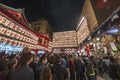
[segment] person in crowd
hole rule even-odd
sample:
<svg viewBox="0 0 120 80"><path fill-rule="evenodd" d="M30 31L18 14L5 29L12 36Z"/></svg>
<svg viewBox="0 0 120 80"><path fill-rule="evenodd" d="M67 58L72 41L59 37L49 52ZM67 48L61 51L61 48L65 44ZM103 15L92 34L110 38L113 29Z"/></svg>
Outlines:
<svg viewBox="0 0 120 80"><path fill-rule="evenodd" d="M61 62L60 63L61 59L60 56L56 55L54 57L54 62L52 66L51 67L52 73L52 77L53 79L51 80L67 80L68 78L68 73L66 69L67 68L65 68L60 64Z"/></svg>
<svg viewBox="0 0 120 80"><path fill-rule="evenodd" d="M45 67L41 72L40 76L40 80L52 80L52 73L50 68L49 67Z"/></svg>
<svg viewBox="0 0 120 80"><path fill-rule="evenodd" d="M75 80L75 67L74 58L73 60L72 55L70 55L69 58L69 65L70 77L71 80Z"/></svg>
<svg viewBox="0 0 120 80"><path fill-rule="evenodd" d="M111 55L108 57L110 58L109 69L108 71L109 75L112 79L112 80L116 80L116 76L115 78L116 74L116 65L115 58ZM114 74L113 75L113 73L114 73Z"/></svg>
<svg viewBox="0 0 120 80"><path fill-rule="evenodd" d="M40 80L40 78L41 70L45 68L46 66L47 61L47 57L46 54L43 54L40 58L40 62L36 64L35 71L35 80Z"/></svg>
<svg viewBox="0 0 120 80"><path fill-rule="evenodd" d="M9 57L9 60L15 59L14 60L16 59L16 55L15 54L11 54Z"/></svg>
<svg viewBox="0 0 120 80"><path fill-rule="evenodd" d="M12 75L18 63L18 60L14 59L11 59L8 64L8 67L9 71L7 75L6 76L5 80L7 80L11 79L11 73Z"/></svg>
<svg viewBox="0 0 120 80"><path fill-rule="evenodd" d="M120 55L119 53L117 59L116 57L117 67L117 72L116 70L117 74L117 78L120 79Z"/></svg>
<svg viewBox="0 0 120 80"><path fill-rule="evenodd" d="M40 60L38 56L34 55L33 60L30 65L30 66L33 70L34 74L35 72L35 68L38 63Z"/></svg>
<svg viewBox="0 0 120 80"><path fill-rule="evenodd" d="M96 77L95 68L94 70L94 65L90 59L88 57L85 61L86 65L86 74L88 78L88 80L97 80Z"/></svg>
<svg viewBox="0 0 120 80"><path fill-rule="evenodd" d="M34 75L33 71L29 66L29 65L33 60L33 54L29 53L22 53L19 60L19 67L15 69L11 75L11 79L8 80L34 80Z"/></svg>
<svg viewBox="0 0 120 80"><path fill-rule="evenodd" d="M101 55L99 58L98 65L98 69L101 77L103 77L104 71L105 73L104 68L105 67L104 64L105 64L103 60L103 57Z"/></svg>
<svg viewBox="0 0 120 80"><path fill-rule="evenodd" d="M120 50L120 34L116 35L116 43L115 44L119 52Z"/></svg>
<svg viewBox="0 0 120 80"><path fill-rule="evenodd" d="M0 80L5 80L6 77L9 71L8 68L7 64L8 66L8 61L3 61L0 66L1 68L0 76Z"/></svg>
<svg viewBox="0 0 120 80"><path fill-rule="evenodd" d="M6 63L5 56L5 52L1 52L0 55L0 72L4 70L5 66L4 68L5 65L3 64Z"/></svg>
<svg viewBox="0 0 120 80"><path fill-rule="evenodd" d="M67 68L67 62L65 58L65 54L61 55L61 65L66 68Z"/></svg>
<svg viewBox="0 0 120 80"><path fill-rule="evenodd" d="M118 61L120 60L118 57L119 57L119 56L116 58L115 59L112 55L110 58L110 60L109 71L109 75L112 79L113 80L119 80L120 78L120 66ZM113 73L114 73L114 74L113 75Z"/></svg>
<svg viewBox="0 0 120 80"><path fill-rule="evenodd" d="M117 63L120 67L120 53L119 51L117 58Z"/></svg>
<svg viewBox="0 0 120 80"><path fill-rule="evenodd" d="M90 56L90 58L89 58L91 61L94 67L95 71L96 75L97 74L97 70L96 72L97 66L97 62L95 57L97 56Z"/></svg>
<svg viewBox="0 0 120 80"><path fill-rule="evenodd" d="M76 72L76 80L86 80L85 75L84 76L85 72L85 66L84 61L83 61L81 56L78 56L78 58L75 62Z"/></svg>
<svg viewBox="0 0 120 80"><path fill-rule="evenodd" d="M106 55L103 56L104 67L104 71L107 73L108 73L110 60L108 56Z"/></svg>

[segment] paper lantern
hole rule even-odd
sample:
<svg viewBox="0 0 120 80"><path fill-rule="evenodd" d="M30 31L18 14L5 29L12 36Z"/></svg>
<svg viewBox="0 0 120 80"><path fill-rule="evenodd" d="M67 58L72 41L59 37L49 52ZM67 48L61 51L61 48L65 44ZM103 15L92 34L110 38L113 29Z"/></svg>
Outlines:
<svg viewBox="0 0 120 80"><path fill-rule="evenodd" d="M7 29L6 34L8 36L12 35L11 34L11 30Z"/></svg>
<svg viewBox="0 0 120 80"><path fill-rule="evenodd" d="M22 40L25 41L25 36L24 37L23 35Z"/></svg>
<svg viewBox="0 0 120 80"><path fill-rule="evenodd" d="M15 37L15 32L12 31L11 33L11 37Z"/></svg>
<svg viewBox="0 0 120 80"><path fill-rule="evenodd" d="M17 45L17 41L14 40L13 45L16 46Z"/></svg>
<svg viewBox="0 0 120 80"><path fill-rule="evenodd" d="M2 23L3 18L4 17L0 16L0 23Z"/></svg>
<svg viewBox="0 0 120 80"><path fill-rule="evenodd" d="M13 42L13 40L9 39L9 44L11 45Z"/></svg>
<svg viewBox="0 0 120 80"><path fill-rule="evenodd" d="M14 25L16 24L12 23L11 24L9 27L12 29L14 29Z"/></svg>
<svg viewBox="0 0 120 80"><path fill-rule="evenodd" d="M18 40L17 45L18 46L20 46L20 42Z"/></svg>
<svg viewBox="0 0 120 80"><path fill-rule="evenodd" d="M17 24L14 29L14 30L19 31Z"/></svg>
<svg viewBox="0 0 120 80"><path fill-rule="evenodd" d="M16 38L19 39L20 34L16 33Z"/></svg>
<svg viewBox="0 0 120 80"><path fill-rule="evenodd" d="M0 26L0 33L3 34L5 33L6 29L6 28Z"/></svg>
<svg viewBox="0 0 120 80"><path fill-rule="evenodd" d="M24 30L22 29L21 33L24 34Z"/></svg>
<svg viewBox="0 0 120 80"><path fill-rule="evenodd" d="M7 44L8 39L7 38L3 38L2 42L5 44L6 42Z"/></svg>
<svg viewBox="0 0 120 80"><path fill-rule="evenodd" d="M21 36L20 34L20 40L24 39L23 38L22 34Z"/></svg>
<svg viewBox="0 0 120 80"><path fill-rule="evenodd" d="M7 26L8 26L9 22L7 19L4 25Z"/></svg>
<svg viewBox="0 0 120 80"><path fill-rule="evenodd" d="M4 26L7 20L6 18L2 18L1 24L2 23Z"/></svg>
<svg viewBox="0 0 120 80"><path fill-rule="evenodd" d="M22 32L22 28L19 28L19 32Z"/></svg>
<svg viewBox="0 0 120 80"><path fill-rule="evenodd" d="M7 24L6 22L6 26L9 27L11 27L9 26L13 23L10 21L9 20Z"/></svg>

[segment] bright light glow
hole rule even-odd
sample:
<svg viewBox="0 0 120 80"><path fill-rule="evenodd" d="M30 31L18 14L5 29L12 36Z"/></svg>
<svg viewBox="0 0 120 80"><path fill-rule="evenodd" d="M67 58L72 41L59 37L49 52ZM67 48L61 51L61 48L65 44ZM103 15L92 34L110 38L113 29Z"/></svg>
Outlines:
<svg viewBox="0 0 120 80"><path fill-rule="evenodd" d="M90 45L94 44L92 43L91 41Z"/></svg>
<svg viewBox="0 0 120 80"><path fill-rule="evenodd" d="M101 38L96 38L97 41L101 40L99 39Z"/></svg>
<svg viewBox="0 0 120 80"><path fill-rule="evenodd" d="M120 30L116 29L112 29L112 30L107 31L107 33L113 33L113 34L118 32Z"/></svg>
<svg viewBox="0 0 120 80"><path fill-rule="evenodd" d="M14 45L2 44L1 42L0 46L0 50L11 51L22 51L23 49L23 47L13 46Z"/></svg>
<svg viewBox="0 0 120 80"><path fill-rule="evenodd" d="M44 51L39 51L36 53L40 54L44 54L46 52Z"/></svg>

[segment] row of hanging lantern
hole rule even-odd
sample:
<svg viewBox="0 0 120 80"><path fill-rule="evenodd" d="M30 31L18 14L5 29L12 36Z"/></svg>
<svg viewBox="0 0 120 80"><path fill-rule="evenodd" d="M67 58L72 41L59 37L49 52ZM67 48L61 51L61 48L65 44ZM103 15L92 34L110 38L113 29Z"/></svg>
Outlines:
<svg viewBox="0 0 120 80"><path fill-rule="evenodd" d="M42 49L48 51L48 48L40 46L39 44L38 46L38 37L27 30L23 29L21 26L14 24L14 22L0 15L0 43L7 44L15 46L26 47L33 49Z"/></svg>
<svg viewBox="0 0 120 80"><path fill-rule="evenodd" d="M20 33L20 34L35 40L37 41L38 39L38 37L34 35L30 32L27 30L25 30L19 26L15 24L11 21L2 16L0 16L0 23L7 27L8 28L9 28L19 33ZM3 31L4 33L4 30Z"/></svg>
<svg viewBox="0 0 120 80"><path fill-rule="evenodd" d="M2 36L0 36L0 43L12 45L17 46L26 47L34 49L36 49L36 45L31 44L19 41L15 40Z"/></svg>
<svg viewBox="0 0 120 80"><path fill-rule="evenodd" d="M25 36L13 31L6 28L1 25L0 26L0 34L5 35L9 37L17 39L25 42L33 44L37 44L39 42L36 40L34 40L30 38Z"/></svg>

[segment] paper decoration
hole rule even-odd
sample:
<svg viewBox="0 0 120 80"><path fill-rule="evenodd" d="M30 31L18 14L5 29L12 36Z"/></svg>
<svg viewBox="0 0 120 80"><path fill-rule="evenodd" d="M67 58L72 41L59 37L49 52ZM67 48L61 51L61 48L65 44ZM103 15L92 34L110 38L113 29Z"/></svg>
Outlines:
<svg viewBox="0 0 120 80"><path fill-rule="evenodd" d="M9 44L11 45L13 42L13 40L9 39Z"/></svg>
<svg viewBox="0 0 120 80"><path fill-rule="evenodd" d="M12 35L11 34L11 30L7 29L6 34L8 36Z"/></svg>
<svg viewBox="0 0 120 80"><path fill-rule="evenodd" d="M98 41L97 45L97 49L100 49L100 43Z"/></svg>
<svg viewBox="0 0 120 80"><path fill-rule="evenodd" d="M3 25L8 26L8 23L11 22L6 20L5 24Z"/></svg>
<svg viewBox="0 0 120 80"><path fill-rule="evenodd" d="M19 39L19 35L20 34L16 33L16 39Z"/></svg>
<svg viewBox="0 0 120 80"><path fill-rule="evenodd" d="M19 28L19 32L22 32L22 28Z"/></svg>
<svg viewBox="0 0 120 80"><path fill-rule="evenodd" d="M0 23L2 23L2 21L3 17L1 15L0 17Z"/></svg>
<svg viewBox="0 0 120 80"><path fill-rule="evenodd" d="M113 51L118 51L116 46L115 45L113 41L111 44L110 42L111 47Z"/></svg>
<svg viewBox="0 0 120 80"><path fill-rule="evenodd" d="M22 34L21 36L20 34L20 40L24 39L23 38Z"/></svg>
<svg viewBox="0 0 120 80"><path fill-rule="evenodd" d="M105 47L103 47L104 51L104 54L107 54L107 48Z"/></svg>
<svg viewBox="0 0 120 80"><path fill-rule="evenodd" d="M0 26L0 33L3 34L5 33L6 29L6 28Z"/></svg>
<svg viewBox="0 0 120 80"><path fill-rule="evenodd" d="M17 41L14 40L13 43L14 47L15 46L17 45Z"/></svg>
<svg viewBox="0 0 120 80"><path fill-rule="evenodd" d="M11 39L8 39L9 44L12 45L17 46L15 45L22 46L30 46L32 44L37 44L38 43L37 40L38 42L38 37L35 35L34 35L30 32L23 29L17 25L13 23L13 22L8 19L1 16L0 17L0 23L4 25L3 27L1 24L0 27L0 33L8 36L11 37ZM32 43L30 44L26 43L15 40L12 40L12 38L16 38L17 39L27 42ZM7 39L6 37L5 39L1 39L5 44L7 40ZM11 28L12 29L12 30L6 29L8 28L4 28L4 26ZM22 34L20 34L16 32L14 32L17 31L21 33ZM26 35L26 36L21 35L23 34ZM31 47L36 47L32 45ZM13 30L15 30L16 31L12 31ZM29 37L26 37L27 35Z"/></svg>
<svg viewBox="0 0 120 80"><path fill-rule="evenodd" d="M9 28L14 29L14 23L11 23L11 25L7 27L11 27Z"/></svg>
<svg viewBox="0 0 120 80"><path fill-rule="evenodd" d="M22 34L26 33L24 32L26 31L22 29Z"/></svg>
<svg viewBox="0 0 120 80"><path fill-rule="evenodd" d="M14 30L19 31L17 24L14 29Z"/></svg>
<svg viewBox="0 0 120 80"><path fill-rule="evenodd" d="M15 37L15 32L12 31L11 33L11 37Z"/></svg>
<svg viewBox="0 0 120 80"><path fill-rule="evenodd" d="M3 38L2 42L5 44L6 42L7 44L8 39L7 38Z"/></svg>

